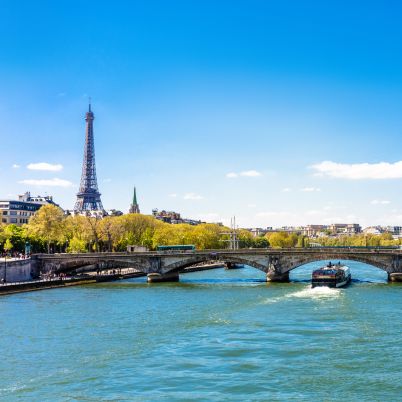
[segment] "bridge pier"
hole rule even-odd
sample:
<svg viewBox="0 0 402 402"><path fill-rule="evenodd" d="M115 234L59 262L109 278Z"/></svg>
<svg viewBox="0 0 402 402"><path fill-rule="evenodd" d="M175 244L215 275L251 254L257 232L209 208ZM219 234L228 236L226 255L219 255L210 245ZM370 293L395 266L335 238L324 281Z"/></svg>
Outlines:
<svg viewBox="0 0 402 402"><path fill-rule="evenodd" d="M157 273L149 273L147 276L147 281L148 283L169 282L178 282L179 280L179 273L177 272L169 272L165 274Z"/></svg>
<svg viewBox="0 0 402 402"><path fill-rule="evenodd" d="M285 283L289 282L289 272L281 273L273 271L270 271L266 274L266 278L267 282L272 282Z"/></svg>

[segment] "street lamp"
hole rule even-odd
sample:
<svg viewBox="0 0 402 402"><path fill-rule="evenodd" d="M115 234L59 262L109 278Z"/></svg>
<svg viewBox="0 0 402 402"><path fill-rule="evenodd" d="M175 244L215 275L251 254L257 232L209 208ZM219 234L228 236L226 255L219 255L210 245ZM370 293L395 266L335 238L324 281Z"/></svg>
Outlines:
<svg viewBox="0 0 402 402"><path fill-rule="evenodd" d="M7 254L5 253L4 269L4 275L3 280L5 284L7 281L6 273L7 271Z"/></svg>
<svg viewBox="0 0 402 402"><path fill-rule="evenodd" d="M31 246L29 241L27 240L25 243L25 255L26 259L28 255L29 257L31 250Z"/></svg>

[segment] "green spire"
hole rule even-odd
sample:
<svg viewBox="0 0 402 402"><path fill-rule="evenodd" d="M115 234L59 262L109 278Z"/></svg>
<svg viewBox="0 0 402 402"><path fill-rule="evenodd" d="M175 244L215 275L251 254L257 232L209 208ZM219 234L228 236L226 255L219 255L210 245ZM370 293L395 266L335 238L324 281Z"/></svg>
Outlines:
<svg viewBox="0 0 402 402"><path fill-rule="evenodd" d="M136 187L134 187L133 201L133 205L137 205L137 200L136 191Z"/></svg>
<svg viewBox="0 0 402 402"><path fill-rule="evenodd" d="M136 187L134 187L133 200L129 210L129 213L140 213L139 205L138 205L136 193Z"/></svg>

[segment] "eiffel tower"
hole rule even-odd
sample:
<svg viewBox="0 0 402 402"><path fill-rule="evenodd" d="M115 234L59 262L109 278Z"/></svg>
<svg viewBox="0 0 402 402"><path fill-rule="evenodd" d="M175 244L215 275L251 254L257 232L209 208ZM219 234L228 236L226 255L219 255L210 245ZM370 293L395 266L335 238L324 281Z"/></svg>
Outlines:
<svg viewBox="0 0 402 402"><path fill-rule="evenodd" d="M91 103L89 103L89 109L85 116L86 124L86 133L83 164L82 169L82 173L79 191L77 194L77 198L74 209L75 214L104 216L105 212L100 197L101 195L98 189L96 173L93 125L94 115L91 109Z"/></svg>

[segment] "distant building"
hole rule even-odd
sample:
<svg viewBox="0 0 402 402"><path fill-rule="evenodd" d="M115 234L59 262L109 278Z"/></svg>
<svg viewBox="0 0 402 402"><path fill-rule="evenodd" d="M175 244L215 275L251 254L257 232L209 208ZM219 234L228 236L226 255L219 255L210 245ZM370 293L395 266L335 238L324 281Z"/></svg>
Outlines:
<svg viewBox="0 0 402 402"><path fill-rule="evenodd" d="M301 227L285 226L282 226L282 227L278 229L278 231L287 233L288 234L296 234L298 235L302 233L303 232L303 228Z"/></svg>
<svg viewBox="0 0 402 402"><path fill-rule="evenodd" d="M247 229L253 236L254 237L258 237L263 236L267 233L269 229L257 228L250 228L252 229ZM270 228L271 230L273 229L271 228Z"/></svg>
<svg viewBox="0 0 402 402"><path fill-rule="evenodd" d="M122 216L123 214L123 212L119 210L113 209L106 211L106 215L109 216L115 217L116 216Z"/></svg>
<svg viewBox="0 0 402 402"><path fill-rule="evenodd" d="M381 234L384 232L383 228L380 226L372 226L365 228L363 231L364 234L380 235Z"/></svg>
<svg viewBox="0 0 402 402"><path fill-rule="evenodd" d="M133 200L129 210L129 213L140 213L139 205L137 201L136 190L136 189L134 186Z"/></svg>
<svg viewBox="0 0 402 402"><path fill-rule="evenodd" d="M303 234L309 237L320 237L322 233L326 231L328 228L328 226L324 225L316 225L310 224L303 228Z"/></svg>
<svg viewBox="0 0 402 402"><path fill-rule="evenodd" d="M342 234L351 235L357 234L362 232L361 226L358 224L332 224L328 226L328 230L334 235Z"/></svg>
<svg viewBox="0 0 402 402"><path fill-rule="evenodd" d="M178 223L182 223L181 214L173 211L167 211L163 210L159 211L158 209L152 209L152 214L155 218L164 222L173 224Z"/></svg>
<svg viewBox="0 0 402 402"><path fill-rule="evenodd" d="M7 224L15 224L18 226L28 223L29 218L44 205L51 204L56 206L60 206L54 202L52 196L39 196L31 197L30 192L27 192L22 195L18 195L18 200L0 200L0 210L1 222Z"/></svg>
<svg viewBox="0 0 402 402"><path fill-rule="evenodd" d="M361 231L365 234L369 234L378 235L382 234L387 233L391 234L395 239L402 237L402 226L381 226L377 225L379 226L373 226L367 227Z"/></svg>
<svg viewBox="0 0 402 402"><path fill-rule="evenodd" d="M401 236L402 234L402 227L400 226L388 226L384 228L385 230L383 231L390 233L394 236Z"/></svg>
<svg viewBox="0 0 402 402"><path fill-rule="evenodd" d="M127 252L133 253L138 252L146 252L150 250L148 248L144 246L132 245L128 245L127 248Z"/></svg>
<svg viewBox="0 0 402 402"><path fill-rule="evenodd" d="M172 211L167 211L163 210L159 211L158 209L153 209L152 212L153 216L157 219L170 224L179 224L184 223L192 225L198 225L205 222L199 221L201 220L186 219L181 217L180 213Z"/></svg>

